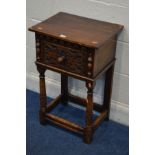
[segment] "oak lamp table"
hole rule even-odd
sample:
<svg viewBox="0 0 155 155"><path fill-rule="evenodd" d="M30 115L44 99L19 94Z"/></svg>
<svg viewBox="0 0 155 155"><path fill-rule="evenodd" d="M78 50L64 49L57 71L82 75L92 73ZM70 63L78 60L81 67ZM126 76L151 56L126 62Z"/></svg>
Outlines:
<svg viewBox="0 0 155 155"><path fill-rule="evenodd" d="M38 24L29 28L29 30L35 32L36 42L36 62L37 69L40 75L40 112L39 110L40 122L41 124L45 124L49 121L59 126L83 135L84 142L89 144L92 140L93 133L103 120L108 120L110 111L110 104L112 88L112 84L114 68L117 37L123 28L123 26L121 25L86 18L61 12ZM86 115L85 120L86 124L84 128L74 123L49 113L60 102L66 105L68 101L72 101L79 105L86 107ZM57 72L61 74L61 94L54 100L48 104L46 102L45 72L45 71L49 70ZM70 76L86 82L87 92L87 98L85 99L73 95L68 92L68 76ZM93 102L93 88L94 88L96 79L100 77L104 72L106 77L105 79L104 100L102 105L97 104ZM93 110L99 111L100 115L93 122L92 118Z"/></svg>

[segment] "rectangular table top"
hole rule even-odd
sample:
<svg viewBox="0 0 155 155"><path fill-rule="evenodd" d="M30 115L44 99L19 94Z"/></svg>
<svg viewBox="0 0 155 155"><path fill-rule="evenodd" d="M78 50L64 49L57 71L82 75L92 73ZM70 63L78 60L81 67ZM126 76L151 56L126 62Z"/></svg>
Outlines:
<svg viewBox="0 0 155 155"><path fill-rule="evenodd" d="M36 25L29 28L29 30L57 38L68 41L83 45L89 47L95 48L99 48L102 45L109 39L115 35L117 35L123 28L123 26L118 24L109 23L109 22L100 21L83 17L62 12L59 12L59 13Z"/></svg>

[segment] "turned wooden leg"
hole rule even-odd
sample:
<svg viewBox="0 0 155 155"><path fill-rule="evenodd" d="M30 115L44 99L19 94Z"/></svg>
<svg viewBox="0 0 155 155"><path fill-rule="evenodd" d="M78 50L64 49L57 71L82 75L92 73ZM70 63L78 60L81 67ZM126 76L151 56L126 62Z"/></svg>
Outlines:
<svg viewBox="0 0 155 155"><path fill-rule="evenodd" d="M40 74L39 76L40 78L40 106L39 115L40 123L44 125L46 122L45 118L46 110L46 90L45 81L45 77L44 72L45 74L45 69L39 67L37 68Z"/></svg>
<svg viewBox="0 0 155 155"><path fill-rule="evenodd" d="M62 98L61 96L61 101L65 106L67 104L68 100L68 76L61 74L61 92Z"/></svg>
<svg viewBox="0 0 155 155"><path fill-rule="evenodd" d="M88 144L91 143L93 135L92 127L92 123L93 107L93 82L86 82L87 92L87 98L86 113L86 126L84 130L84 142Z"/></svg>
<svg viewBox="0 0 155 155"><path fill-rule="evenodd" d="M108 110L108 114L106 118L105 119L107 122L109 120L110 112L110 107L111 99L112 87L113 79L114 65L113 65L106 71L105 84L104 93L104 97L102 111L106 110L104 109Z"/></svg>

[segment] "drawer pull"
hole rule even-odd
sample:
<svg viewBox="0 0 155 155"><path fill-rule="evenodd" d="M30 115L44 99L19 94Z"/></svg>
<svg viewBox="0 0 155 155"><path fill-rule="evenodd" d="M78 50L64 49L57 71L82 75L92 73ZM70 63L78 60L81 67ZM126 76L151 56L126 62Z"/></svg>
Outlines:
<svg viewBox="0 0 155 155"><path fill-rule="evenodd" d="M92 64L90 63L88 63L88 68L91 68L92 66Z"/></svg>
<svg viewBox="0 0 155 155"><path fill-rule="evenodd" d="M61 63L65 60L65 56L60 56L62 57L58 57L58 62Z"/></svg>
<svg viewBox="0 0 155 155"><path fill-rule="evenodd" d="M92 62L90 61L92 61L92 57L88 57L88 61Z"/></svg>

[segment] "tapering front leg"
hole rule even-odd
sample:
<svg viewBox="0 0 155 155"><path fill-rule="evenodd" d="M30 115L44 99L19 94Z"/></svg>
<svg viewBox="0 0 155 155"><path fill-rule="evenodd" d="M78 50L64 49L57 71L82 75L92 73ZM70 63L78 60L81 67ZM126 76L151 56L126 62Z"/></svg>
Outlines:
<svg viewBox="0 0 155 155"><path fill-rule="evenodd" d="M88 144L91 143L93 135L92 127L92 123L93 119L92 121L93 109L93 91L94 83L92 82L86 82L87 92L87 98L86 102L87 100L86 111L86 126L84 130L84 142Z"/></svg>
<svg viewBox="0 0 155 155"><path fill-rule="evenodd" d="M61 74L61 96L62 94L61 98L61 102L65 105L67 104L68 100L68 76Z"/></svg>
<svg viewBox="0 0 155 155"><path fill-rule="evenodd" d="M45 69L40 67L37 67L38 70L40 74L39 76L40 78L40 106L39 115L40 123L44 125L46 122L45 118L46 110L46 101L47 103L46 98L46 93L45 78Z"/></svg>
<svg viewBox="0 0 155 155"><path fill-rule="evenodd" d="M106 71L105 84L104 93L104 97L102 111L107 110L108 112L107 116L105 120L109 121L107 120L109 120L110 112L110 104L111 100L112 88L113 79L114 65L113 65Z"/></svg>

